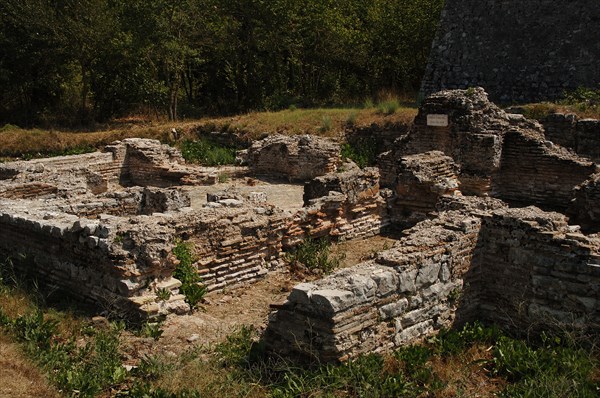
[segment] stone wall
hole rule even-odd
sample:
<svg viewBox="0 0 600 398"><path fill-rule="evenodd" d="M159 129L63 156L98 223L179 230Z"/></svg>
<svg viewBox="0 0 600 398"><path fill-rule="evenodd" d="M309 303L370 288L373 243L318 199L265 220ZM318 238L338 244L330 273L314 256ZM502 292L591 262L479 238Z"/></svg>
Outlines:
<svg viewBox="0 0 600 398"><path fill-rule="evenodd" d="M518 209L506 209L484 216L477 246L477 254L470 273L471 288L479 291L479 302L478 317L501 325L519 333L538 332L545 330L574 331L590 336L597 335L600 331L600 242L599 236L584 236L577 227L567 225L567 218L561 214L544 212L533 207Z"/></svg>
<svg viewBox="0 0 600 398"><path fill-rule="evenodd" d="M587 157L596 162L600 161L600 120L592 119L581 119L573 114L554 113L547 116L542 122L544 126L546 138L554 143L571 149L581 156Z"/></svg>
<svg viewBox="0 0 600 398"><path fill-rule="evenodd" d="M304 196L305 206L294 215L292 221L288 226L283 242L284 248L291 248L307 237L313 238L327 236L337 240L364 238L378 234L389 225L386 202L380 194L379 185L379 172L374 168L369 168L362 170L356 168L340 173L332 173L315 179L305 184L305 191Z"/></svg>
<svg viewBox="0 0 600 398"><path fill-rule="evenodd" d="M589 230L597 231L600 230L600 171L592 176L575 190L575 197L569 208L567 214L571 215L575 222L579 223L584 227Z"/></svg>
<svg viewBox="0 0 600 398"><path fill-rule="evenodd" d="M420 154L403 156L399 161L396 168L397 176L394 182L394 196L388 200L390 217L395 226L411 226L431 216L429 215L436 210L436 206L441 196L446 195L460 195L458 178L459 168L451 158L438 151L431 151Z"/></svg>
<svg viewBox="0 0 600 398"><path fill-rule="evenodd" d="M536 208L508 209L500 202L488 199L450 197L443 201L442 210L436 219L423 221L407 231L405 236L391 249L381 253L373 260L335 273L319 281L297 285L284 303L275 306L265 336L265 342L268 349L277 353L310 360L342 361L362 353L384 351L425 338L441 328L479 319L496 323L521 333L555 329L597 336L600 326L598 303L600 296L600 241L598 236L585 236L575 227L568 226L565 217L557 213L548 213Z"/></svg>
<svg viewBox="0 0 600 398"><path fill-rule="evenodd" d="M548 141L540 124L534 121L525 119L522 115L508 114L489 102L486 93L480 88L465 90L441 91L424 100L409 134L395 143L394 148L380 156L382 183L389 184L396 180L400 159L407 155L418 155L428 151L437 150L452 158L460 167L459 179L461 192L468 195L489 195L520 204L533 204L549 208L565 210L574 198L574 189L596 171L596 166L589 160ZM442 118L443 123L435 123L432 117Z"/></svg>
<svg viewBox="0 0 600 398"><path fill-rule="evenodd" d="M597 26L600 15L600 7L596 0L565 1L545 0L514 1L482 0L447 0L431 52L421 89L424 96L443 89L453 89L483 86L494 101L505 103L528 102L560 98L566 90L573 90L581 86L596 88L600 82L600 65L592 60L600 58L600 31Z"/></svg>
<svg viewBox="0 0 600 398"><path fill-rule="evenodd" d="M521 204L534 204L555 209L565 210L570 204L574 196L574 189L587 180L590 175L596 171L597 166L586 159L580 158L566 151L561 148L545 142L536 135L529 135L519 131L511 130L505 134L500 170L494 181L493 194L505 200Z"/></svg>
<svg viewBox="0 0 600 398"><path fill-rule="evenodd" d="M387 183L394 180L389 175L396 176L394 162L406 155L415 155L430 151L440 151L453 158L460 167L461 190L466 194L485 195L490 193L492 178L499 168L505 131L512 129L526 130L543 138L542 126L519 115L507 114L488 100L486 92L480 88L467 90L444 91L435 94L426 99L421 106L410 131L403 139L397 141L392 149L381 156L382 182ZM438 116L443 118L441 125L435 125L429 120L431 116Z"/></svg>
<svg viewBox="0 0 600 398"><path fill-rule="evenodd" d="M275 306L276 310L272 315L265 335L265 342L269 350L285 355L291 355L311 360L342 361L361 353L385 351L428 335L444 326L450 326L453 322L458 301L463 285L463 278L469 267L477 239L481 219L458 211L442 213L438 219L424 221L406 232L406 236L396 243L393 248L378 255L376 259L335 273L319 281L296 285L285 303Z"/></svg>
<svg viewBox="0 0 600 398"><path fill-rule="evenodd" d="M159 224L150 226L139 222L145 220L136 218L131 219L109 216L94 220L83 219L71 214L59 212L41 202L17 201L2 199L0 203L0 251L2 255L18 260L24 256L26 260L18 264L18 270L35 276L44 285L56 286L62 291L131 319L173 312L185 312L190 309L183 301L183 296L178 294L179 282L170 277L175 265L170 249L172 238L170 231ZM173 293L169 300L158 302L155 292L161 287L167 288ZM146 242L154 242L150 247Z"/></svg>
<svg viewBox="0 0 600 398"><path fill-rule="evenodd" d="M0 253L14 259L26 253L30 271L45 283L130 318L146 318L171 312L184 312L189 309L178 292L180 284L172 275L177 262L171 251L178 240L191 242L196 260L195 264L208 290L230 288L261 279L271 268L282 264L279 257L283 249L290 249L306 238L328 235L342 240L378 234L386 224L386 203L379 193L379 173L374 169L362 171L354 167L343 173L332 173L306 185L306 206L293 212L281 210L269 204L265 193L258 190L243 196L232 190L209 192L206 205L192 208L190 198L179 187L160 188L192 183L202 184L208 181L204 176L216 174L219 170L185 165L178 151L152 140L129 139L109 146L106 153L31 162L5 163L0 170L3 179L0 185ZM157 292L164 287L173 293L168 301L157 299Z"/></svg>
<svg viewBox="0 0 600 398"><path fill-rule="evenodd" d="M287 136L276 134L255 142L251 145L244 157L254 174L285 177L290 180L299 181L306 181L335 171L340 163L340 149L339 145L329 140L309 135L295 136Z"/></svg>

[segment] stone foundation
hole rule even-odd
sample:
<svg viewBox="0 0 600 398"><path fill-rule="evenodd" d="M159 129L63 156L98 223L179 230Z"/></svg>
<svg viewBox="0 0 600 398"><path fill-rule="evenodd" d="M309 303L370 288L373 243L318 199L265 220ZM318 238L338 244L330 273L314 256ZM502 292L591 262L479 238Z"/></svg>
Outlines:
<svg viewBox="0 0 600 398"><path fill-rule="evenodd" d="M308 135L296 136L273 135L252 144L245 155L245 159L254 174L264 174L284 177L292 181L306 181L335 171L340 163L340 149L339 145L328 140Z"/></svg>
<svg viewBox="0 0 600 398"><path fill-rule="evenodd" d="M554 329L575 331L587 335L596 335L600 330L600 315L597 310L600 297L600 242L597 237L588 237L568 226L565 217L556 213L547 213L535 208L517 209L479 210L491 204L477 205L468 202L461 211L443 211L437 218L416 224L393 248L378 255L376 259L335 273L319 281L297 285L284 303L275 307L265 338L268 349L277 353L321 361L342 361L362 353L384 351L427 337L441 328L479 319L505 326L517 332Z"/></svg>
<svg viewBox="0 0 600 398"><path fill-rule="evenodd" d="M265 193L259 190L241 196L232 190L210 192L205 206L191 208L192 199L178 186L215 183L220 169L186 165L179 151L153 140L130 139L107 146L105 153L23 162L4 163L0 167L0 227L1 231L0 250L4 256L15 258L26 257L28 270L47 284L125 317L139 319L175 312L180 313L190 310L178 290L180 284L172 275L177 263L172 251L177 241L191 241L198 271L208 291L235 287L258 280L273 268L282 264L279 257L283 249L293 247L307 237L330 235L335 239L351 239L378 234L387 222L385 201L379 194L379 176L376 170L362 171L356 168L344 173L333 174L307 185L306 207L286 212L270 204ZM301 139L299 152L306 158L319 158L323 152L317 141ZM337 158L333 155L322 165L319 172L327 172ZM167 301L157 299L159 289L167 289L172 293ZM301 176L297 165L285 171L291 179Z"/></svg>

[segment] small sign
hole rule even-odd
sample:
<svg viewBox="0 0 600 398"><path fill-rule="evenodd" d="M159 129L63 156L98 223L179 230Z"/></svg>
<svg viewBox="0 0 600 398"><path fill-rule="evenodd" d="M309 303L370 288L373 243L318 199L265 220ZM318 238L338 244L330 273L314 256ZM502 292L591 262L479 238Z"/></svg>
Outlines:
<svg viewBox="0 0 600 398"><path fill-rule="evenodd" d="M444 114L428 114L427 117L427 126L446 127L447 127L449 123L448 120L448 115Z"/></svg>

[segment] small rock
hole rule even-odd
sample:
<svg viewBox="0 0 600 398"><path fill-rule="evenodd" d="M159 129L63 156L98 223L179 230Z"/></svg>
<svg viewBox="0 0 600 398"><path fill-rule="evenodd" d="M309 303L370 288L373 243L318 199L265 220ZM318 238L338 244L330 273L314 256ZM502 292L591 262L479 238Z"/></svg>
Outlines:
<svg viewBox="0 0 600 398"><path fill-rule="evenodd" d="M186 339L188 343L192 343L200 339L200 335L196 334L193 334Z"/></svg>

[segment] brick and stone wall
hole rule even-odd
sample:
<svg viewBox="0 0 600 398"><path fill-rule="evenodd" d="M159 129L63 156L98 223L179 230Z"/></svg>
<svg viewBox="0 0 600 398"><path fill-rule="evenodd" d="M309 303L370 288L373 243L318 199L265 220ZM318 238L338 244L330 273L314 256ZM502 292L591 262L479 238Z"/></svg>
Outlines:
<svg viewBox="0 0 600 398"><path fill-rule="evenodd" d="M581 156L587 157L596 162L600 161L600 120L594 119L581 119L573 114L554 113L547 116L542 122L544 126L546 138L552 142L571 149Z"/></svg>
<svg viewBox="0 0 600 398"><path fill-rule="evenodd" d="M545 212L537 208L508 209L500 202L487 199L449 197L442 207L460 210L442 210L436 219L423 221L407 231L405 236L391 249L380 253L375 259L335 273L319 281L299 284L293 289L285 303L275 305L265 337L266 348L277 353L311 360L342 361L362 353L384 351L425 338L441 328L479 319L493 322L522 333L553 329L578 332L592 337L600 332L600 316L598 304L600 297L600 242L597 235L586 236L575 227L568 226L564 215Z"/></svg>
<svg viewBox="0 0 600 398"><path fill-rule="evenodd" d="M584 236L576 226L568 226L566 217L558 213L544 212L534 207L499 210L483 217L476 252L471 271L471 287L479 292L478 317L495 323L518 332L539 332L544 330L573 331L588 335L598 335L600 330L600 241L597 235Z"/></svg>
<svg viewBox="0 0 600 398"><path fill-rule="evenodd" d="M596 0L566 1L544 0L512 1L484 0L447 0L433 45L421 89L424 96L443 89L453 89L483 86L494 101L505 103L528 102L560 98L566 90L573 90L581 86L596 88L600 82L600 65L593 61L600 58L600 31L597 27L600 16L600 6Z"/></svg>
<svg viewBox="0 0 600 398"><path fill-rule="evenodd" d="M340 145L329 140L309 135L295 136L287 136L276 134L255 142L251 145L244 157L254 174L264 174L283 177L293 181L304 181L336 171L340 163Z"/></svg>
<svg viewBox="0 0 600 398"><path fill-rule="evenodd" d="M591 161L547 140L541 125L520 115L508 114L488 101L486 93L480 87L467 90L442 91L431 96L424 101L409 133L395 143L394 148L379 157L383 184L393 183L397 177L400 159L407 155L419 155L428 151L437 150L452 158L460 167L459 179L461 192L468 195L489 195L520 204L533 204L549 208L565 210L570 204L576 188L595 172L597 166ZM444 119L442 125L430 121L432 116Z"/></svg>
<svg viewBox="0 0 600 398"><path fill-rule="evenodd" d="M590 175L596 171L597 166L588 160L577 156L559 147L544 142L539 136L524 133L520 131L510 130L505 135L500 168L497 176L494 180L493 195L505 200L521 204L534 204L555 209L565 210L570 204L574 196L574 189L587 180Z"/></svg>
<svg viewBox="0 0 600 398"><path fill-rule="evenodd" d="M275 306L276 310L271 317L265 337L267 348L280 354L329 361L345 360L361 353L386 351L400 345L414 341L453 323L458 302L476 243L481 222L479 218L459 211L442 213L438 219L424 221L406 232L406 237L402 238L393 248L378 255L376 259L335 273L319 281L297 285L292 291L285 303Z"/></svg>

